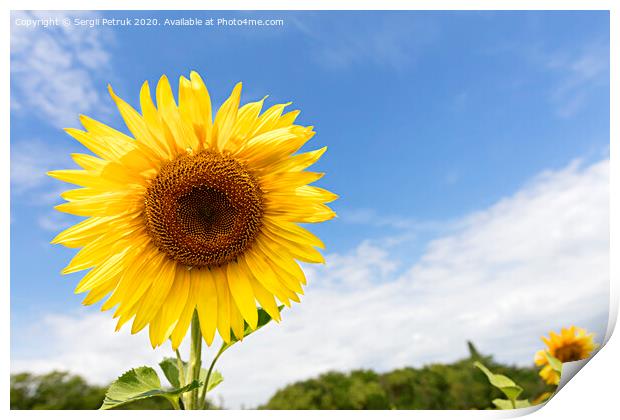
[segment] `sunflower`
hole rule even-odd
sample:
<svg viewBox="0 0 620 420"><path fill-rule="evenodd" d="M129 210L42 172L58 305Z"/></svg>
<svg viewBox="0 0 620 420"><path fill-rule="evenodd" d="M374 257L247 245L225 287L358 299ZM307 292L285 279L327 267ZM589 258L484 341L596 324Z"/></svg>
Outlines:
<svg viewBox="0 0 620 420"><path fill-rule="evenodd" d="M199 74L193 71L189 79L180 77L178 106L166 75L161 77L155 90L156 106L152 99L148 83L144 83L140 92L140 113L116 95L110 86L109 91L132 137L85 116L79 118L85 130L65 129L69 134L94 154L72 154L72 158L82 169L57 170L47 173L52 177L82 187L61 193L66 202L55 207L59 211L87 218L56 236L51 243L80 249L62 273L67 274L89 269L75 289L76 293L88 292L83 303L87 305L106 299L101 310L116 308L113 316L118 319L116 330L133 318L131 333L137 333L148 325L151 344L154 348L170 338L174 349L178 348L196 311L204 340L210 346L217 331L225 342L244 337L244 322L254 330L258 321L257 303L276 321L280 320L278 302L288 306L298 301L307 280L297 261L322 264L324 260L317 248L325 248L321 240L297 224L323 222L336 216L326 204L338 198L335 194L310 184L321 178L324 174L304 170L319 159L326 149L295 153L314 136L313 127L293 124L300 111L283 112L288 103L275 105L260 113L265 99L239 107L242 84L238 83L212 119L212 106L209 93Z"/></svg>
<svg viewBox="0 0 620 420"><path fill-rule="evenodd" d="M546 383L554 385L559 384L560 377L556 371L552 368L547 357L547 352L562 363L581 360L589 357L596 346L593 340L593 333L588 334L586 330L572 326L569 328L562 328L560 334L551 331L549 337L540 337L546 345L548 349L540 350L535 354L535 363L539 366L544 366L539 373Z"/></svg>

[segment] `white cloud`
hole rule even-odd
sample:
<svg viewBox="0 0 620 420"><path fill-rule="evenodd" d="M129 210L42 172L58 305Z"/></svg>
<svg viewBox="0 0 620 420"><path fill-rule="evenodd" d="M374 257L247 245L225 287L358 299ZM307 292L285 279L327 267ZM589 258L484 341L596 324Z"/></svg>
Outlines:
<svg viewBox="0 0 620 420"><path fill-rule="evenodd" d="M109 56L104 44L110 41L109 34L98 29L88 29L71 26L37 28L15 25L16 19L33 19L50 17L67 18L92 16L91 12L59 12L37 11L17 11L12 13L11 42L11 67L12 87L11 110L19 115L29 114L40 117L57 127L71 126L76 124L78 113L107 112L108 101L103 101L101 93L105 84L101 79L109 68Z"/></svg>
<svg viewBox="0 0 620 420"><path fill-rule="evenodd" d="M462 218L458 229L431 242L423 256L417 261L395 261L388 248L366 241L348 253L328 255L326 266L308 268L309 285L302 303L286 311L281 325L271 325L232 348L223 356L219 367L226 378L215 394L221 395L228 407L255 406L265 401L277 388L331 369L342 370L365 367L383 370L432 362L449 362L466 355L465 340L472 339L484 353L493 353L499 360L528 364L541 344L539 337L552 329L571 324L581 325L596 332L600 341L606 328L608 296L609 230L609 162L605 160L588 166L575 163L562 170L543 173L515 194L482 211ZM78 372L100 381L109 380L126 368L147 363L154 364L163 353L150 351L146 337L112 333L113 324L106 315L53 315L43 319L41 336L26 332L33 344L18 336L19 347L45 349L25 356L13 351L12 370L63 368Z"/></svg>
<svg viewBox="0 0 620 420"><path fill-rule="evenodd" d="M11 370L16 371L25 371L45 372L55 369L68 370L85 375L89 380L99 383L106 383L132 367L147 365L155 366L165 356L170 356L170 348L163 348L153 351L148 343L147 331L132 336L126 328L118 333L114 332L116 323L109 314L93 313L79 315L67 315L51 314L44 316L41 320L22 331L22 342L25 347L36 346L44 346L45 352L53 356L42 358L25 358L13 357Z"/></svg>

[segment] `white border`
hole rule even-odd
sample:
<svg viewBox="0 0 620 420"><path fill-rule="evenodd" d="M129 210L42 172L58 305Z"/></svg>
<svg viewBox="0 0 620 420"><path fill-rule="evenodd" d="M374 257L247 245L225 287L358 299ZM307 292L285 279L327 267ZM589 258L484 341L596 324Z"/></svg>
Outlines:
<svg viewBox="0 0 620 420"><path fill-rule="evenodd" d="M250 1L233 0L217 3L195 0L134 2L130 4L127 0L90 1L58 0L51 4L43 0L3 1L0 35L2 52L2 82L0 86L2 121L1 152L3 161L0 165L2 195L5 199L0 203L0 240L3 287L0 296L5 328L1 329L4 376L0 398L6 411L9 407L9 383L10 361L9 351L10 303L10 259L9 252L10 204L9 200L10 158L9 148L10 82L10 10L40 9L45 10L297 10L472 10L610 10L611 36L610 49L611 117L618 114L618 92L617 73L619 69L617 43L619 32L618 2L609 0L565 0L561 2L550 0L494 0L459 0L411 1L405 5L403 1L389 0L375 1L359 0L354 3L336 0L297 1L293 2L280 0ZM531 418L545 419L585 417L608 418L608 413L617 412L616 395L617 384L613 374L619 371L620 342L617 337L610 339L618 314L618 265L614 257L618 255L619 224L613 215L620 214L619 195L614 193L620 184L618 167L612 163L610 185L611 244L610 255L610 309L608 330L605 339L606 345L579 375L564 388L543 409L531 414ZM360 418L373 418L378 415L391 418L451 419L458 418L505 418L525 414L531 410L517 412L483 411L405 411L321 412L321 417L338 418L353 416ZM292 415L298 418L314 418L318 413L310 411L279 412L226 410L207 413L210 418L288 418ZM84 416L78 412L58 412L10 411L12 417L74 418ZM154 419L175 416L204 418L206 412L153 412L147 414ZM617 161L617 121L611 118L611 162ZM89 412L87 417L96 416L129 417L132 411Z"/></svg>

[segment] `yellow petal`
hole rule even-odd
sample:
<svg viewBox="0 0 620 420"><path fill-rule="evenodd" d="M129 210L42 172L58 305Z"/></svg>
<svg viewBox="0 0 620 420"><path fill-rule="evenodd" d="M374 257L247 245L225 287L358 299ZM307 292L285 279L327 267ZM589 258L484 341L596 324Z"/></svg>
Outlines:
<svg viewBox="0 0 620 420"><path fill-rule="evenodd" d="M84 187L97 188L104 190L115 190L124 187L123 185L111 180L102 178L99 173L88 171L72 169L74 170L55 170L47 172L47 175L65 182L79 185Z"/></svg>
<svg viewBox="0 0 620 420"><path fill-rule="evenodd" d="M197 121L202 121L202 125L204 133L204 137L203 141L205 146L211 144L212 120L212 107L209 93L203 81L198 73L193 70L190 74L190 80L195 99L197 103L198 111L200 119Z"/></svg>
<svg viewBox="0 0 620 420"><path fill-rule="evenodd" d="M127 258L127 267L124 271L121 279L117 288L114 292L102 306L102 310L107 310L118 304L120 305L116 312L120 315L133 307L135 303L139 301L150 285L153 279L153 272L156 272L163 261L164 255L157 250L149 246L144 247L131 250L131 254Z"/></svg>
<svg viewBox="0 0 620 420"><path fill-rule="evenodd" d="M281 316L277 305L273 295L266 289L255 279L251 273L247 273L250 277L250 282L256 298L261 306L274 320L279 322L281 320Z"/></svg>
<svg viewBox="0 0 620 420"><path fill-rule="evenodd" d="M230 295L225 271L221 268L214 268L212 273L215 284L217 296L217 330L219 331L220 335L225 342L230 342L230 327L231 329L230 321L230 308L231 304L230 299Z"/></svg>
<svg viewBox="0 0 620 420"><path fill-rule="evenodd" d="M108 217L92 217L82 221L58 234L51 242L53 244L62 244L70 248L83 247L101 235L106 233L120 225L124 225L131 222L132 218L127 216L112 216Z"/></svg>
<svg viewBox="0 0 620 420"><path fill-rule="evenodd" d="M293 203L287 204L280 202L273 203L266 200L266 204L265 215L278 220L282 220L299 223L316 223L326 221L336 217L336 213L327 206L323 204L318 204L308 205L301 207L297 204Z"/></svg>
<svg viewBox="0 0 620 420"><path fill-rule="evenodd" d="M236 338L241 341L244 337L244 322L240 312L238 308L231 298L230 307L230 320L231 328Z"/></svg>
<svg viewBox="0 0 620 420"><path fill-rule="evenodd" d="M252 168L258 170L263 167L273 164L287 158L301 148L310 138L307 132L293 127L275 130L265 133L253 138L246 143L242 149L236 152L236 156L240 159L248 162Z"/></svg>
<svg viewBox="0 0 620 420"><path fill-rule="evenodd" d="M215 331L217 327L218 313L218 309L217 292L213 275L208 268L202 269L193 268L191 272L192 277L196 277L198 284L200 285L197 300L197 309L199 317L201 330L202 335L208 345L212 345Z"/></svg>
<svg viewBox="0 0 620 420"><path fill-rule="evenodd" d="M274 191L269 194L270 199L272 202L299 203L303 206L310 204L327 203L331 202L337 199L338 195L319 187L308 185L302 185L290 191Z"/></svg>
<svg viewBox="0 0 620 420"><path fill-rule="evenodd" d="M216 115L213 128L214 146L216 149L221 151L226 149L226 145L231 135L237 117L242 87L242 83L237 83L230 96L221 106Z"/></svg>
<svg viewBox="0 0 620 420"><path fill-rule="evenodd" d="M234 262L230 262L227 266L227 275L228 283L232 298L233 298L243 317L251 327L252 329L256 329L258 321L258 315L253 291L249 280L244 271L240 269L238 263Z"/></svg>
<svg viewBox="0 0 620 420"><path fill-rule="evenodd" d="M285 107L291 104L290 102L283 104L278 104L271 107L264 112L256 122L253 128L248 137L258 136L264 133L277 129L278 122L279 122L283 111Z"/></svg>
<svg viewBox="0 0 620 420"><path fill-rule="evenodd" d="M119 215L131 213L141 210L144 206L142 197L131 192L121 191L114 191L112 192L102 193L92 197L76 201L72 201L55 206L56 210L66 213L79 216L92 216L99 217Z"/></svg>
<svg viewBox="0 0 620 420"><path fill-rule="evenodd" d="M322 255L312 246L297 242L292 241L276 235L269 236L269 240L277 244L295 258L302 261L312 263L324 263L325 261ZM263 243L263 250L270 248Z"/></svg>
<svg viewBox="0 0 620 420"><path fill-rule="evenodd" d="M279 244L263 236L259 236L255 240L259 250L265 255L265 259L280 280L288 288L296 293L304 294L300 283L305 283L305 277L300 267L290 256L287 249L283 247Z"/></svg>
<svg viewBox="0 0 620 420"><path fill-rule="evenodd" d="M190 287L190 279L188 270L182 268L176 270L174 281L170 290L155 319L157 319L157 324L153 325L153 322L149 326L149 331L151 339L151 343L154 347L160 345L171 335L172 331L180 317L187 301Z"/></svg>
<svg viewBox="0 0 620 420"><path fill-rule="evenodd" d="M307 172L290 172L266 175L260 178L260 182L263 190L269 192L277 192L281 191L286 192L293 192L297 188L315 182L324 176L324 173L311 172Z"/></svg>
<svg viewBox="0 0 620 420"><path fill-rule="evenodd" d="M164 124L152 100L149 85L146 80L142 86L140 92L140 105L143 118L153 141L152 148L157 152L160 157L166 158L171 158L177 149L176 144L171 132Z"/></svg>
<svg viewBox="0 0 620 420"><path fill-rule="evenodd" d="M118 309L113 316L113 318L119 318L116 326L115 331L119 332L123 325L133 317L134 317L136 313L140 303L139 301L135 302L131 306L121 313Z"/></svg>
<svg viewBox="0 0 620 420"><path fill-rule="evenodd" d="M239 109L236 121L231 134L231 140L237 143L236 145L247 138L253 129L264 102L267 97L264 97L261 101L251 102L243 106Z"/></svg>
<svg viewBox="0 0 620 420"><path fill-rule="evenodd" d="M132 326L132 334L141 330L150 322L160 309L168 294L171 288L175 278L176 262L166 258L156 273L149 289L141 299L141 304L138 310Z"/></svg>
<svg viewBox="0 0 620 420"><path fill-rule="evenodd" d="M327 149L327 146L317 150L294 155L280 161L277 161L262 170L266 173L284 172L288 171L292 172L297 171L302 171L310 166L320 159Z"/></svg>
<svg viewBox="0 0 620 420"><path fill-rule="evenodd" d="M72 153L71 156L76 163L81 167L86 170L92 170L99 171L103 169L108 162L108 161L96 157L91 155L80 153Z"/></svg>
<svg viewBox="0 0 620 420"><path fill-rule="evenodd" d="M254 252L246 252L243 256L238 258L238 260L244 270L248 270L261 285L280 300L283 304L290 307L290 297L289 290L277 279L276 275L268 264Z"/></svg>
<svg viewBox="0 0 620 420"><path fill-rule="evenodd" d="M89 243L76 254L68 265L62 270L62 274L69 274L93 267L110 255L118 253L128 246L138 246L148 241L147 235L143 234L141 230L136 231L128 230L128 232L119 233L114 231L111 231L104 235Z"/></svg>
<svg viewBox="0 0 620 420"><path fill-rule="evenodd" d="M131 133L133 134L136 140L144 145L157 155L164 156L160 141L154 137L148 126L141 115L132 107L115 94L110 84L108 88L110 94L117 106L122 117Z"/></svg>
<svg viewBox="0 0 620 420"><path fill-rule="evenodd" d="M109 278L103 282L93 287L87 295L82 302L83 305L90 305L95 303L99 301L114 290L116 287L120 278L121 274L119 273L114 276Z"/></svg>
<svg viewBox="0 0 620 420"><path fill-rule="evenodd" d="M187 301L171 336L172 347L176 350L179 346L186 335L195 309L196 309L196 298L200 284L198 283L197 279L190 277L190 289L188 295Z"/></svg>
<svg viewBox="0 0 620 420"><path fill-rule="evenodd" d="M112 161L119 159L126 151L122 146L116 145L116 148L110 143L109 139L96 136L91 133L76 129L68 128L64 130L84 146L97 155L105 160Z"/></svg>
<svg viewBox="0 0 620 420"><path fill-rule="evenodd" d="M296 120L300 113L300 111L299 110L295 110L282 115L281 115L277 122L274 126L274 130L275 129L288 126L294 124L295 120Z"/></svg>
<svg viewBox="0 0 620 420"><path fill-rule="evenodd" d="M76 294L84 292L105 281L110 278L115 276L121 272L125 267L124 252L112 256L107 259L100 265L91 270L77 285L75 291Z"/></svg>
<svg viewBox="0 0 620 420"><path fill-rule="evenodd" d="M325 246L324 243L316 236L304 228L293 223L285 221L275 221L268 217L264 217L263 222L266 228L265 233L269 236L277 236L296 242L318 247L324 250Z"/></svg>
<svg viewBox="0 0 620 420"><path fill-rule="evenodd" d="M182 76L181 75L179 82L179 112L186 125L192 128L198 142L194 148L197 151L202 150L208 143L206 140L206 134L204 118L199 102L196 97L197 92L195 92L191 81Z"/></svg>
<svg viewBox="0 0 620 420"><path fill-rule="evenodd" d="M188 127L181 117L173 96L170 85L166 76L162 76L160 79L156 88L156 94L158 110L163 120L170 130L178 147L182 150L189 148L197 151L199 143L195 135L193 128Z"/></svg>

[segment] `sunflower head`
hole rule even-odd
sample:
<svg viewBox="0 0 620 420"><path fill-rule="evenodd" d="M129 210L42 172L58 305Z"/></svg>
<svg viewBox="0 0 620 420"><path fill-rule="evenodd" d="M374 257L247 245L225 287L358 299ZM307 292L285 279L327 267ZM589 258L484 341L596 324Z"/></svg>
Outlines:
<svg viewBox="0 0 620 420"><path fill-rule="evenodd" d="M547 352L562 363L581 360L589 357L596 346L593 340L594 333L588 333L585 329L572 326L569 328L562 328L560 334L551 331L548 337L540 337L546 346L546 349L540 350L535 355L535 364L543 367L539 373L546 383L556 385L559 383L560 378L556 371L552 369L547 357Z"/></svg>
<svg viewBox="0 0 620 420"><path fill-rule="evenodd" d="M336 215L326 204L337 198L335 194L311 184L324 174L305 170L321 157L325 148L298 154L298 150L314 136L313 127L294 124L300 111L283 112L287 104L274 105L261 113L265 99L240 106L241 84L236 85L230 96L213 116L210 94L198 73L192 72L189 79L180 77L177 101L165 75L157 83L154 102L147 82L140 91L140 112L109 90L131 134L126 134L85 116L80 118L85 130L67 129L68 133L94 154L72 154L80 169L50 171L49 176L80 186L61 195L67 202L55 207L60 211L87 218L58 235L52 242L80 249L62 273L89 270L77 286L76 293L89 292L83 303L91 304L104 299L103 310L116 308L117 329L133 318L132 334L148 326L152 345L157 346L170 338L175 349L186 334L194 310L198 313L204 339L210 345L216 331L226 341L243 338L245 324L255 329L258 321L257 304L275 319L280 320L278 305L298 302L306 281L298 262L322 263L323 258L316 248L323 248L323 242L297 223L315 223L331 219Z"/></svg>

